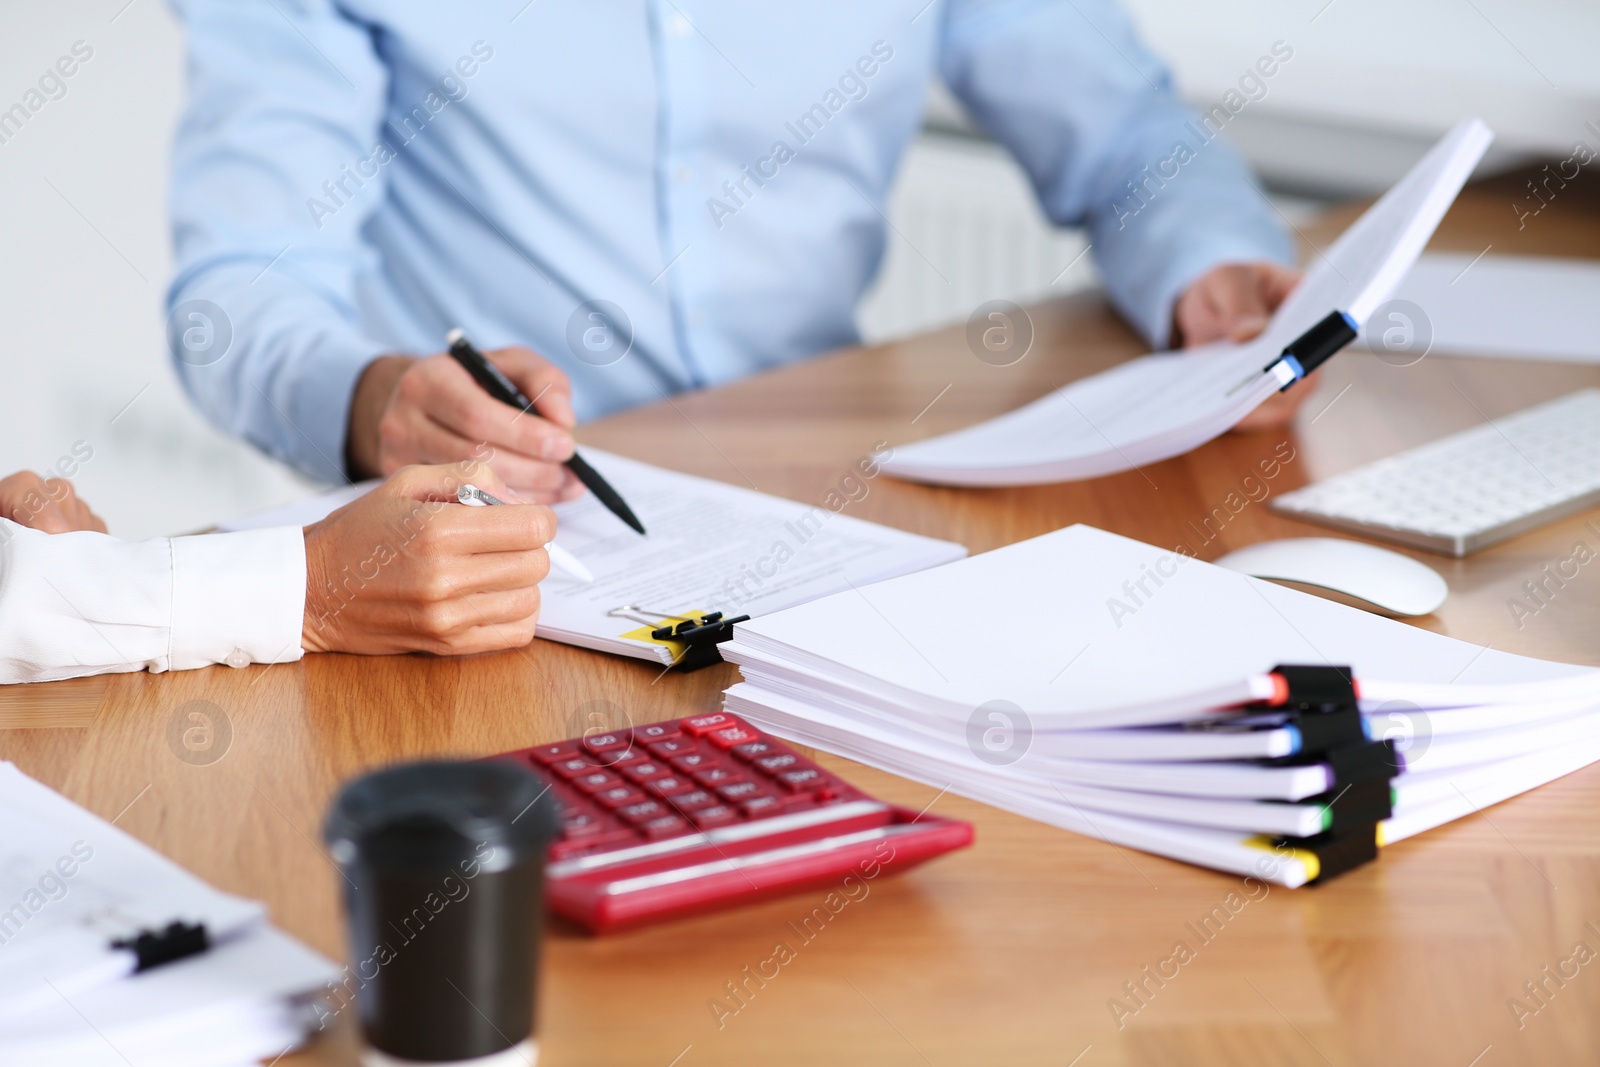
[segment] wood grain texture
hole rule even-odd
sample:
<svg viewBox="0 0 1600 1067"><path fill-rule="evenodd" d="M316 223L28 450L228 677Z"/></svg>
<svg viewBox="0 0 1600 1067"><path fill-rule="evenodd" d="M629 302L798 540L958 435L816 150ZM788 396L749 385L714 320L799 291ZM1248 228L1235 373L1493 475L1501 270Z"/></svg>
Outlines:
<svg viewBox="0 0 1600 1067"><path fill-rule="evenodd" d="M1380 861L1317 889L1270 891L1227 911L1241 880L1107 845L828 756L823 762L878 796L975 822L977 845L904 876L878 882L807 942L792 927L820 901L819 893L598 941L552 926L539 996L544 1063L555 1065L784 1064L1231 1064L1544 1064L1593 1062L1600 1047L1600 962L1534 1000L1522 988L1584 943L1600 950L1600 770L1591 769L1386 851ZM477 756L577 734L599 700L640 722L716 708L733 668L662 677L650 666L539 642L525 649L468 659L312 657L297 665L111 677L97 714L60 728L0 732L3 756L226 890L266 899L278 924L325 952L343 959L337 874L320 847L319 820L340 780L392 760L448 754ZM1293 431L1228 436L1181 458L1086 483L1020 489L946 490L876 478L846 513L987 549L1081 521L1158 544L1190 543L1205 559L1262 539L1325 532L1272 514L1263 500L1228 513L1224 501L1280 447L1294 455L1266 485L1272 494L1599 380L1600 367L1432 358L1397 369L1356 348L1332 361ZM1018 365L997 369L974 358L959 326L901 343L838 353L712 391L682 397L585 427L583 443L802 501L819 503L879 441L897 445L1000 413L1139 351L1137 340L1093 294L1033 308L1036 344ZM1505 601L1579 540L1600 549L1600 514L1591 511L1460 561L1418 553L1451 582L1451 600L1422 626L1501 649L1587 663L1600 662L1600 564L1584 572L1520 627ZM1504 253L1594 254L1600 246L1600 204L1579 185L1517 231L1515 180L1474 187L1445 221L1435 247ZM282 1066L355 1062L350 1019L330 1037ZM784 941L796 954L776 977L732 1000L727 989ZM1194 954L1171 978L1149 977L1182 940ZM182 739L198 710L227 741ZM1314 244L1337 232L1354 208L1306 232ZM1537 1012L1517 1022L1507 1004L1515 996ZM49 686L30 689L20 699L55 700ZM1203 939L1194 928L1221 907Z"/></svg>

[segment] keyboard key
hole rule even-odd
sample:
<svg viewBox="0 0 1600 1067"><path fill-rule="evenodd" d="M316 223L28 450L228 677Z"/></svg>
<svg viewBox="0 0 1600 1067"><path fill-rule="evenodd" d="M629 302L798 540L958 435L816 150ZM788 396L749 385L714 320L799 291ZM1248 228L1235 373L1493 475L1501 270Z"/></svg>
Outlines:
<svg viewBox="0 0 1600 1067"><path fill-rule="evenodd" d="M740 810L748 818L761 818L785 813L787 809L777 796L767 794L744 801L740 806Z"/></svg>
<svg viewBox="0 0 1600 1067"><path fill-rule="evenodd" d="M596 765L587 758L579 756L560 760L550 765L550 770L563 779L570 779L593 771L597 769Z"/></svg>
<svg viewBox="0 0 1600 1067"><path fill-rule="evenodd" d="M641 785L648 792L657 796L670 797L691 791L699 787L694 782L685 777L677 775L663 775L644 781Z"/></svg>
<svg viewBox="0 0 1600 1067"><path fill-rule="evenodd" d="M529 752L529 756L539 764L548 765L556 762L561 759L570 757L578 752L578 741L574 739L536 747Z"/></svg>
<svg viewBox="0 0 1600 1067"><path fill-rule="evenodd" d="M796 770L784 771L776 776L778 781L787 789L793 792L812 791L829 784L829 780L825 774L814 767Z"/></svg>
<svg viewBox="0 0 1600 1067"><path fill-rule="evenodd" d="M657 800L649 799L632 804L625 805L615 809L615 813L618 817L631 824L638 825L671 813L663 803Z"/></svg>
<svg viewBox="0 0 1600 1067"><path fill-rule="evenodd" d="M750 781L735 781L715 787L715 792L726 800L731 801L747 801L759 796L772 795L771 790L761 784Z"/></svg>
<svg viewBox="0 0 1600 1067"><path fill-rule="evenodd" d="M696 789L690 791L676 794L667 798L675 807L686 812L701 808L712 806L720 803L719 799L711 792L701 789Z"/></svg>
<svg viewBox="0 0 1600 1067"><path fill-rule="evenodd" d="M732 823L738 821L738 815L733 808L726 805L716 805L690 812L689 817L695 827L703 830Z"/></svg>
<svg viewBox="0 0 1600 1067"><path fill-rule="evenodd" d="M769 775L778 773L784 770L797 767L800 763L800 757L792 753L785 753L761 758L754 761L754 765Z"/></svg>
<svg viewBox="0 0 1600 1067"><path fill-rule="evenodd" d="M684 818L673 814L667 814L641 824L638 829L648 840L655 840L679 835L685 833L689 830L689 824Z"/></svg>
<svg viewBox="0 0 1600 1067"><path fill-rule="evenodd" d="M731 751L734 756L746 762L752 762L760 758L780 753L785 751L782 747L768 740L758 740L734 746Z"/></svg>
<svg viewBox="0 0 1600 1067"><path fill-rule="evenodd" d="M591 811L576 810L562 818L560 831L563 838L570 838L591 836L600 832L610 824L606 822L595 812Z"/></svg>
<svg viewBox="0 0 1600 1067"><path fill-rule="evenodd" d="M752 742L757 740L760 736L754 730L742 724L738 724L711 731L706 735L705 739L715 746L722 749L730 749L736 745Z"/></svg>
<svg viewBox="0 0 1600 1067"><path fill-rule="evenodd" d="M732 726L744 726L741 722L729 714L722 712L684 718L681 723L685 731L696 737L701 737L716 730Z"/></svg>
<svg viewBox="0 0 1600 1067"><path fill-rule="evenodd" d="M650 759L636 758L617 763L612 769L635 782L641 782L647 779L667 774L670 770L663 764Z"/></svg>
<svg viewBox="0 0 1600 1067"><path fill-rule="evenodd" d="M735 769L723 766L714 766L693 772L692 776L700 785L708 787L715 787L734 782L744 780L744 775Z"/></svg>
<svg viewBox="0 0 1600 1067"><path fill-rule="evenodd" d="M645 799L644 794L631 785L623 784L592 794L594 800L606 808L615 809L630 804L636 803Z"/></svg>
<svg viewBox="0 0 1600 1067"><path fill-rule="evenodd" d="M622 826L616 826L591 836L575 838L556 842L550 847L549 858L553 860L568 858L573 855L595 851L601 851L638 843L638 835L633 829Z"/></svg>
<svg viewBox="0 0 1600 1067"><path fill-rule="evenodd" d="M633 731L633 735L638 742L646 744L653 742L681 736L681 730L677 722L664 722L637 727Z"/></svg>
<svg viewBox="0 0 1600 1067"><path fill-rule="evenodd" d="M598 769L592 769L587 774L571 779L572 786L588 795L610 788L624 785L623 781L608 770Z"/></svg>
<svg viewBox="0 0 1600 1067"><path fill-rule="evenodd" d="M631 753L633 742L629 732L616 731L587 736L582 739L582 747L590 757L603 764L608 764L628 757Z"/></svg>

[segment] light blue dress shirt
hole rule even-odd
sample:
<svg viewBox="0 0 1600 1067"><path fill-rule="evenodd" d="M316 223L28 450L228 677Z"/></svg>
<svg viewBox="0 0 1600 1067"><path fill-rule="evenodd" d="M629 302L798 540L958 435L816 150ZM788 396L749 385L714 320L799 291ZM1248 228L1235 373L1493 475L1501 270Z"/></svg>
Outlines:
<svg viewBox="0 0 1600 1067"><path fill-rule="evenodd" d="M317 477L340 479L350 394L363 367L380 353L437 353L449 328L460 324L482 349L524 343L570 374L581 419L787 363L855 341L854 309L883 257L886 194L920 119L928 80L940 76L982 127L1018 157L1052 221L1087 227L1112 300L1155 345L1164 342L1174 298L1207 269L1227 260L1289 260L1290 246L1238 159L1175 100L1168 75L1111 0L617 0L465 2L430 0L172 0L188 31L189 99L175 140L172 210L178 268L167 299L176 366L192 397L217 424Z"/></svg>

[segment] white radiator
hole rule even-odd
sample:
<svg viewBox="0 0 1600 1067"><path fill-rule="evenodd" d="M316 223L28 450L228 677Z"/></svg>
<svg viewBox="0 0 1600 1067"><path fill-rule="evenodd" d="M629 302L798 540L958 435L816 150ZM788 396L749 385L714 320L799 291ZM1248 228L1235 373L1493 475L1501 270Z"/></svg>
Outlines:
<svg viewBox="0 0 1600 1067"><path fill-rule="evenodd" d="M1096 278L1081 230L1057 230L1044 218L1022 171L1003 149L988 142L927 132L909 150L890 200L888 241L882 270L858 311L858 323L866 341L875 342L966 319L982 302L998 298L1023 303L1095 284Z"/></svg>

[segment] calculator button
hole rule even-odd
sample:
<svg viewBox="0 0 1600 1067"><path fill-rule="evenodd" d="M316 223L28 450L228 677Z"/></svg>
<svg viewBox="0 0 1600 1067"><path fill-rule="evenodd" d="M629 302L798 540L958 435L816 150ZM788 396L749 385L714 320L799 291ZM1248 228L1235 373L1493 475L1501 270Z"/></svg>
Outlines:
<svg viewBox="0 0 1600 1067"><path fill-rule="evenodd" d="M637 828L648 839L652 840L679 835L688 831L689 825L687 821L678 815L667 814L644 823Z"/></svg>
<svg viewBox="0 0 1600 1067"><path fill-rule="evenodd" d="M736 724L712 731L706 735L706 740L715 746L722 749L730 749L736 745L753 742L759 739L759 734L742 724Z"/></svg>
<svg viewBox="0 0 1600 1067"><path fill-rule="evenodd" d="M744 779L744 775L737 770L723 766L713 766L692 773L692 777L703 786L710 787L715 787Z"/></svg>
<svg viewBox="0 0 1600 1067"><path fill-rule="evenodd" d="M560 760L550 765L550 769L561 778L570 779L593 771L597 769L595 764L586 758L579 756Z"/></svg>
<svg viewBox="0 0 1600 1067"><path fill-rule="evenodd" d="M631 736L627 732L615 731L583 737L581 744L584 750L593 757L599 758L601 762L607 763L624 758L629 754L632 746Z"/></svg>
<svg viewBox="0 0 1600 1067"><path fill-rule="evenodd" d="M646 746L649 751L661 758L668 758L695 751L695 743L691 740L679 737L656 742L648 743Z"/></svg>
<svg viewBox="0 0 1600 1067"><path fill-rule="evenodd" d="M660 801L648 799L636 803L623 806L616 809L615 814L628 823L637 825L665 815L671 814L668 808Z"/></svg>
<svg viewBox="0 0 1600 1067"><path fill-rule="evenodd" d="M679 793L668 798L673 805L679 809L687 812L721 803L714 794L705 790L697 789L689 792Z"/></svg>
<svg viewBox="0 0 1600 1067"><path fill-rule="evenodd" d="M697 828L704 829L728 824L737 821L738 817L734 809L726 805L716 805L690 812L689 817Z"/></svg>
<svg viewBox="0 0 1600 1067"><path fill-rule="evenodd" d="M593 794L605 789L624 785L621 779L607 770L591 769L590 773L571 779L573 787L587 794Z"/></svg>
<svg viewBox="0 0 1600 1067"><path fill-rule="evenodd" d="M591 836L601 831L607 824L594 812L578 810L562 818L561 833L564 838L571 838Z"/></svg>
<svg viewBox="0 0 1600 1067"><path fill-rule="evenodd" d="M614 764L613 769L630 779L639 782L668 773L668 767L658 762L647 759L634 759Z"/></svg>
<svg viewBox="0 0 1600 1067"><path fill-rule="evenodd" d="M666 722L637 727L633 731L635 739L645 744L680 736L681 730L676 722Z"/></svg>
<svg viewBox="0 0 1600 1067"><path fill-rule="evenodd" d="M706 753L692 752L687 754L673 757L669 762L681 771L690 772L707 769L720 765L721 761L716 756Z"/></svg>
<svg viewBox="0 0 1600 1067"><path fill-rule="evenodd" d="M536 747L529 752L529 756L539 764L548 765L576 754L578 750L578 743L575 739Z"/></svg>
<svg viewBox="0 0 1600 1067"><path fill-rule="evenodd" d="M613 809L629 804L636 803L644 799L644 795L630 784L622 784L594 793L593 799L606 808Z"/></svg>
<svg viewBox="0 0 1600 1067"><path fill-rule="evenodd" d="M776 774L787 769L796 768L800 763L800 757L791 753L780 754L768 756L754 760L754 765L769 774Z"/></svg>
<svg viewBox="0 0 1600 1067"><path fill-rule="evenodd" d="M664 797L676 795L691 791L697 788L696 784L683 776L675 775L664 775L647 780L641 784L646 791L655 795Z"/></svg>
<svg viewBox="0 0 1600 1067"><path fill-rule="evenodd" d="M749 799L740 804L740 809L747 818L758 818L780 814L787 810L784 804L775 796L769 794Z"/></svg>
<svg viewBox="0 0 1600 1067"><path fill-rule="evenodd" d="M763 740L757 740L735 746L730 750L736 757L747 762L752 762L760 758L779 753L783 751L780 747L769 741Z"/></svg>
<svg viewBox="0 0 1600 1067"><path fill-rule="evenodd" d="M681 720L681 724L685 731L696 737L701 737L721 728L744 725L727 713L720 712L691 717Z"/></svg>
<svg viewBox="0 0 1600 1067"><path fill-rule="evenodd" d="M771 791L759 783L748 781L737 781L719 786L715 790L717 794L729 801L744 801L765 795L771 795Z"/></svg>
<svg viewBox="0 0 1600 1067"><path fill-rule="evenodd" d="M814 768L807 768L782 772L775 777L788 789L793 792L812 791L830 783L828 779L821 771Z"/></svg>
<svg viewBox="0 0 1600 1067"><path fill-rule="evenodd" d="M553 860L563 859L578 853L606 849L637 842L638 836L633 830L625 827L614 827L594 835L555 842L550 848L549 858Z"/></svg>

